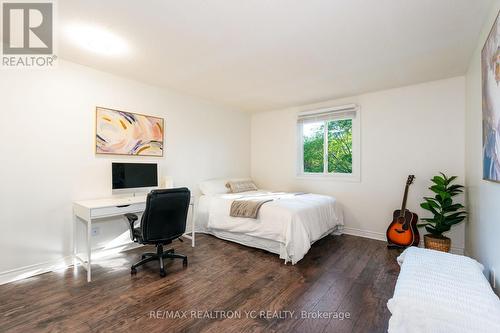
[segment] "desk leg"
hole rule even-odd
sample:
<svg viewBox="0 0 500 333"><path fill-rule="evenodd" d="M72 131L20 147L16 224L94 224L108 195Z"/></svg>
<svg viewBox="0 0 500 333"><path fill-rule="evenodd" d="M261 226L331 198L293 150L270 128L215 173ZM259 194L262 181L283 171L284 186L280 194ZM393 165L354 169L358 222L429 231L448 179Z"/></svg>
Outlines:
<svg viewBox="0 0 500 333"><path fill-rule="evenodd" d="M189 216L189 210L188 213L188 217L186 218L190 219L191 227L191 236L188 231L183 234L183 237L190 239L191 239L191 243L192 247L195 247L195 215L194 204L190 203L190 209L191 213Z"/></svg>
<svg viewBox="0 0 500 333"><path fill-rule="evenodd" d="M87 281L90 282L91 282L91 220L90 220L88 221L87 222L87 260L88 258L87 267Z"/></svg>
<svg viewBox="0 0 500 333"><path fill-rule="evenodd" d="M192 215L191 219L192 229L192 240L191 238L192 244L193 249L195 246L195 207L196 207L194 203L193 202L192 209Z"/></svg>
<svg viewBox="0 0 500 333"><path fill-rule="evenodd" d="M194 226L194 222L192 226L193 227L192 232L192 247L195 247L195 235Z"/></svg>
<svg viewBox="0 0 500 333"><path fill-rule="evenodd" d="M78 218L74 212L73 214L73 265L76 266L77 264L77 257L76 259L77 253L77 230Z"/></svg>

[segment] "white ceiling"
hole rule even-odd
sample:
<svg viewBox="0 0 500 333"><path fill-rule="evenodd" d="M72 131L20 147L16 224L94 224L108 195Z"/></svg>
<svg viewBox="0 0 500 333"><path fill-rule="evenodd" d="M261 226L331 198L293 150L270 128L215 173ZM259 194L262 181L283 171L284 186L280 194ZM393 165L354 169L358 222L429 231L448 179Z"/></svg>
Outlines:
<svg viewBox="0 0 500 333"><path fill-rule="evenodd" d="M477 42L480 30L492 2L488 0L214 0L207 1L197 0L60 0L58 4L59 55L68 60L156 85L173 89L232 107L237 110L260 111L285 107L465 74L469 59ZM100 25L124 38L132 49L128 55L109 57L93 54L70 43L62 32L65 26L76 22Z"/></svg>

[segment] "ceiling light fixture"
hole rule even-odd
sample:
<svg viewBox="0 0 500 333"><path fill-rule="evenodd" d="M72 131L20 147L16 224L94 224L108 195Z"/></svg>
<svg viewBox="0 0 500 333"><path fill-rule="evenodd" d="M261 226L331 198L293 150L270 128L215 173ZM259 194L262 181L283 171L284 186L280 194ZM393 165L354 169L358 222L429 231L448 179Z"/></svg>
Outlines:
<svg viewBox="0 0 500 333"><path fill-rule="evenodd" d="M80 47L92 52L103 55L110 56L122 55L129 52L129 47L126 41L121 37L116 35L107 29L99 26L79 24L74 24L68 26L65 30L67 36L72 42Z"/></svg>

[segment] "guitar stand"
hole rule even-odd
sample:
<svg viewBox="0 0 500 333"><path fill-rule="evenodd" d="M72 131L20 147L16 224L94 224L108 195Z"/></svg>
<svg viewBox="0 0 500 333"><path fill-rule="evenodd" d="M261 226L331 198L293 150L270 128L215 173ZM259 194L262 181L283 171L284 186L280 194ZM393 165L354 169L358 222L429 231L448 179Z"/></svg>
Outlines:
<svg viewBox="0 0 500 333"><path fill-rule="evenodd" d="M387 246L388 249L404 249L407 247L403 247L390 243L388 243Z"/></svg>

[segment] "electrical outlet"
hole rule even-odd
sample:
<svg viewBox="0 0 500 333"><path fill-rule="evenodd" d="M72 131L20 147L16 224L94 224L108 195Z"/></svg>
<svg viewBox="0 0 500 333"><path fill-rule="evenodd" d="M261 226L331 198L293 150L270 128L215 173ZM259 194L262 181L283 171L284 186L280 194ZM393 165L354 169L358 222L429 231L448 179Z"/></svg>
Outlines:
<svg viewBox="0 0 500 333"><path fill-rule="evenodd" d="M91 235L94 236L95 236L99 235L100 231L100 228L96 226L92 227L91 231Z"/></svg>
<svg viewBox="0 0 500 333"><path fill-rule="evenodd" d="M492 267L490 270L490 282L493 289L496 289L496 273L494 268Z"/></svg>

